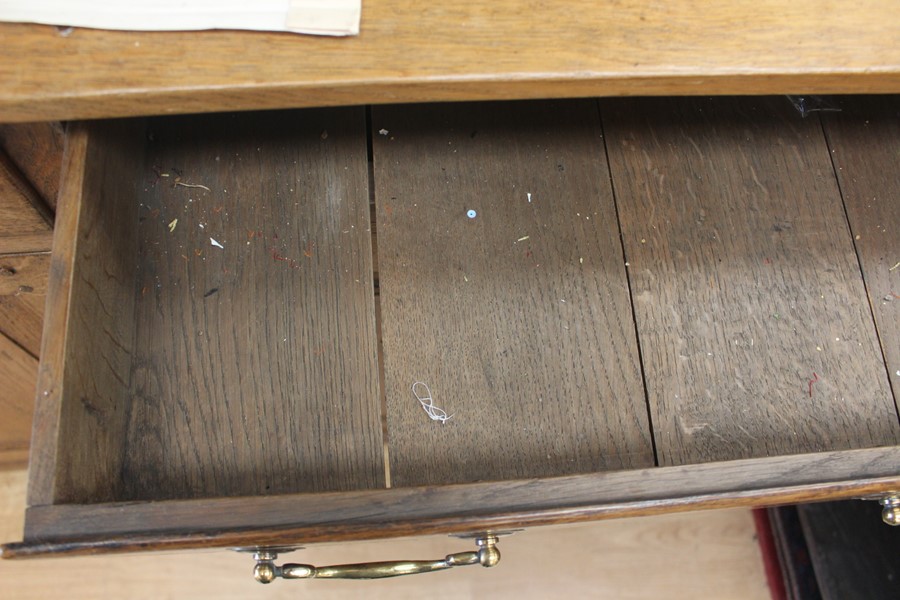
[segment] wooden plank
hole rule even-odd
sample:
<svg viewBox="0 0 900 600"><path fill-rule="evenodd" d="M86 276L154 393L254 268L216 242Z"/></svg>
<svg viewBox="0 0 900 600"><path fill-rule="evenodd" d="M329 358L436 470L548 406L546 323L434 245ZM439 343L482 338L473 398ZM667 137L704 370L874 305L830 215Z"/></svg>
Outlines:
<svg viewBox="0 0 900 600"><path fill-rule="evenodd" d="M65 184L74 187L60 198L72 206L60 207L60 213L74 209L75 225L65 223L55 240L50 269L48 316L45 324L37 412L58 411L58 430L45 433L55 438L49 445L44 434L35 437L36 455L59 450L52 458L52 501L62 502L112 501L121 482L128 387L133 353L135 257L137 253L137 224L140 152L146 125L142 120L121 120L93 123L73 141L72 163ZM57 315L56 301L64 301L63 314ZM42 421L36 430L47 425Z"/></svg>
<svg viewBox="0 0 900 600"><path fill-rule="evenodd" d="M44 306L46 302L46 295L41 294L0 295L0 331L15 342L35 358L39 358L43 323Z"/></svg>
<svg viewBox="0 0 900 600"><path fill-rule="evenodd" d="M595 101L398 107L373 110L375 176L379 231L379 267L388 434L392 483L399 486L545 476L651 465L653 458L627 286ZM444 424L430 420L410 389L417 380L429 385L436 404L454 416Z"/></svg>
<svg viewBox="0 0 900 600"><path fill-rule="evenodd" d="M613 7L587 0L530 4L527 11L512 0L488 3L451 0L410 10L407 0L367 0L358 37L339 39L234 31L142 33L76 29L68 33L48 26L3 24L0 29L6 60L0 61L0 121L39 121L149 114L419 101L632 95L834 93L879 93L900 91L897 6L892 0L876 0L830 5L826 11L816 0L777 1L741 0L712 4L698 0L679 0L650 4L636 0L626 0Z"/></svg>
<svg viewBox="0 0 900 600"><path fill-rule="evenodd" d="M895 444L900 432L857 262L826 146L817 120L803 120L782 98L753 100L655 100L603 103L613 179L617 196L660 465Z"/></svg>
<svg viewBox="0 0 900 600"><path fill-rule="evenodd" d="M69 128L64 151L58 209L54 234L55 250L51 256L46 308L40 356L32 438L32 451L29 460L28 501L30 505L52 504L55 495L61 409L63 400L62 386L66 363L66 349L68 334L69 301L73 286L78 228L87 169L85 163L88 157L88 129L82 123Z"/></svg>
<svg viewBox="0 0 900 600"><path fill-rule="evenodd" d="M856 497L882 493L900 486L900 448L895 447L625 471L608 472L564 477L430 487L243 498L87 505L31 506L26 515L25 542L0 546L3 559L50 554L89 554L156 549L291 545L491 530L499 531L517 528L704 509L775 505Z"/></svg>
<svg viewBox="0 0 900 600"><path fill-rule="evenodd" d="M33 254L0 255L0 296L19 294L46 294L48 273L50 261L50 253Z"/></svg>
<svg viewBox="0 0 900 600"><path fill-rule="evenodd" d="M23 466L22 459L28 457L22 452L29 447L38 363L36 359L4 335L0 334L0 379L3 383L3 390L0 394L0 467Z"/></svg>
<svg viewBox="0 0 900 600"><path fill-rule="evenodd" d="M370 488L384 485L372 271L365 116L361 109L183 118L153 121L142 176L139 259L132 395L121 499L195 498Z"/></svg>
<svg viewBox="0 0 900 600"><path fill-rule="evenodd" d="M0 149L0 254L22 252L36 252L49 251L52 238L52 222L48 214L44 214L43 202L4 152Z"/></svg>
<svg viewBox="0 0 900 600"><path fill-rule="evenodd" d="M610 521L582 525L529 530L501 540L502 569L454 569L453 573L423 577L400 577L375 585L353 581L308 582L308 589L297 589L305 582L280 582L265 590L266 598L290 600L306 592L333 599L357 599L363 589L368 600L433 597L442 576L448 584L439 598L447 600L468 589L499 598L512 593L517 597L542 599L554 595L561 587L576 585L587 597L599 590L608 598L690 600L707 597L738 597L744 600L769 599L749 510L738 509ZM259 595L261 587L248 573L248 555L224 550L216 552L168 553L146 553L142 555L47 559L6 564L0 571L0 587L19 600L44 600L65 590L66 600L92 600L103 597L155 600L161 597L189 597L193 599L240 600ZM301 553L282 554L280 560L320 565L393 559L437 557L466 548L470 542L441 536L421 536L396 540L310 546ZM0 472L0 541L21 537L25 505L26 472L22 471ZM539 574L534 571L535 563L543 565Z"/></svg>
<svg viewBox="0 0 900 600"><path fill-rule="evenodd" d="M55 211L59 189L64 145L64 130L60 122L37 122L0 125L0 145L51 209Z"/></svg>
<svg viewBox="0 0 900 600"><path fill-rule="evenodd" d="M900 402L900 238L896 235L900 228L900 174L895 167L900 153L900 119L897 114L897 98L874 99L856 99L846 102L842 113L828 115L824 124L867 289L869 300L880 335L881 346L896 401Z"/></svg>
<svg viewBox="0 0 900 600"><path fill-rule="evenodd" d="M39 357L43 316L50 259L50 253L42 254L14 255L0 256L0 332L11 339L34 357Z"/></svg>

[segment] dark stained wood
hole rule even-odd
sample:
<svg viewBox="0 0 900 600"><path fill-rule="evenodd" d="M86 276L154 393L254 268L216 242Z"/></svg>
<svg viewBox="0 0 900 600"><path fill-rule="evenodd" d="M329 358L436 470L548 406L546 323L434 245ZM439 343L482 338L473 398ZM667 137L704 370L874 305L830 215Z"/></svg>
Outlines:
<svg viewBox="0 0 900 600"><path fill-rule="evenodd" d="M568 103L529 103L373 108L373 127L383 345L392 485L399 486L545 476L652 465L653 457L624 267L595 102L583 101ZM454 416L444 424L429 419L410 389L417 380L429 384L435 404Z"/></svg>
<svg viewBox="0 0 900 600"><path fill-rule="evenodd" d="M120 499L194 498L358 489L384 486L384 477L373 292L365 118L362 108L318 111L184 118L151 121L139 192L131 201L141 203L140 215L132 391Z"/></svg>
<svg viewBox="0 0 900 600"><path fill-rule="evenodd" d="M771 529L777 544L777 556L786 596L778 596L773 592L773 600L780 598L787 600L821 600L821 597L797 510L795 505L773 507L766 510L772 525Z"/></svg>
<svg viewBox="0 0 900 600"><path fill-rule="evenodd" d="M87 125L77 124L69 128L64 152L59 201L54 234L56 241L51 259L44 327L45 334L42 339L32 438L32 451L29 460L28 505L50 505L54 501L57 460L60 452L59 438L61 406L63 399L62 386L66 363L66 343L69 336L68 320L70 295L72 291L79 223L85 179L96 178L96 169L85 165L88 154L89 137Z"/></svg>
<svg viewBox="0 0 900 600"><path fill-rule="evenodd" d="M49 251L52 238L52 218L47 212L44 203L8 156L0 148L0 254L8 253Z"/></svg>
<svg viewBox="0 0 900 600"><path fill-rule="evenodd" d="M888 371L896 402L900 402L900 235L900 172L897 167L900 156L900 98L889 97L847 100L840 114L829 114L823 120L866 285Z"/></svg>
<svg viewBox="0 0 900 600"><path fill-rule="evenodd" d="M3 387L0 393L0 469L23 465L22 459L27 457L23 451L28 448L30 437L33 407L38 364L36 359L9 338L0 333L0 381Z"/></svg>
<svg viewBox="0 0 900 600"><path fill-rule="evenodd" d="M613 178L619 208L659 460L662 465L896 444L900 431L853 246L819 121L801 118L783 99L778 99L610 101L602 104Z"/></svg>
<svg viewBox="0 0 900 600"><path fill-rule="evenodd" d="M843 600L849 598L886 599L900 598L900 538L895 530L883 524L880 517L881 508L877 503L869 501L843 501L801 506L797 508L823 600Z"/></svg>
<svg viewBox="0 0 900 600"><path fill-rule="evenodd" d="M78 506L31 507L26 516L25 542L2 546L2 558L58 554L82 554L160 549L298 544L496 530L709 508L769 505L861 496L898 488L899 448L883 448L686 466L599 473L567 477L416 488L263 497Z"/></svg>
<svg viewBox="0 0 900 600"><path fill-rule="evenodd" d="M73 204L59 209L78 211L76 227L64 226L54 241L49 294L67 294L54 286L53 278L59 278L61 264L72 264L65 338L51 328L58 326L56 308L48 308L41 371L49 358L51 370L63 366L54 380L39 379L38 403L56 404L55 394L60 392L59 405L58 454L55 458L52 501L57 502L91 502L115 500L125 448L124 442L130 374L134 341L134 288L136 256L140 152L145 123L139 120L97 122L88 126L86 155L70 168L84 174L71 173L65 184L77 188L62 195L61 201ZM64 344L61 358L46 345Z"/></svg>
<svg viewBox="0 0 900 600"><path fill-rule="evenodd" d="M589 102L375 109L373 122L381 291L393 485L441 484L386 490L382 449L363 109L93 123L74 125L68 141L37 398L26 542L3 547L2 556L319 542L498 529L714 507L764 505L879 494L900 488L900 446L835 452L844 448L897 444L898 424L859 270L821 127L765 101L676 101L613 105L608 112L615 184L627 251L623 256L596 106ZM812 450L817 454L652 468L653 457L626 276L629 269L663 465ZM444 426L429 420L408 389L417 378L430 383L437 404L456 415ZM671 405L687 389L692 404Z"/></svg>
<svg viewBox="0 0 900 600"><path fill-rule="evenodd" d="M7 154L51 209L56 210L65 137L63 126L60 122L51 121L0 125L0 146Z"/></svg>

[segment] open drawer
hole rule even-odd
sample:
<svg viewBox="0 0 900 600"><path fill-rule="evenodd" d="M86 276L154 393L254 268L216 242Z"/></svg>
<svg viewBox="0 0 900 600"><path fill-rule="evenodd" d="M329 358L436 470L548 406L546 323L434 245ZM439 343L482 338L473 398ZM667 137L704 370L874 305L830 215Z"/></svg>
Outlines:
<svg viewBox="0 0 900 600"><path fill-rule="evenodd" d="M497 103L331 109L78 123L70 127L54 250L38 392L25 540L4 547L3 556L193 547L263 547L432 533L487 532L535 525L698 508L781 503L900 493L900 424L895 397L900 387L899 178L895 167L900 131L893 100L855 101L845 113L804 118L782 97Z"/></svg>

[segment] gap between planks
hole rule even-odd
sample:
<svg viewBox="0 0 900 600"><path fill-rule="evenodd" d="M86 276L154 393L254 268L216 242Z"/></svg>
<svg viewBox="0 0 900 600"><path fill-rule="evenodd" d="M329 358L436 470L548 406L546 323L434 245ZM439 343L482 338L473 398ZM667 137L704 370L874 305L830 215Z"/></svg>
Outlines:
<svg viewBox="0 0 900 600"><path fill-rule="evenodd" d="M382 440L383 464L386 488L391 489L390 453L389 448L389 431L387 423L387 400L385 386L385 373L383 356L382 323L377 240L377 214L375 198L375 185L372 110L371 106L366 106L365 117L367 152L368 197L370 214L371 254L372 273L377 356L377 368L379 383L380 420L382 431Z"/></svg>
<svg viewBox="0 0 900 600"><path fill-rule="evenodd" d="M648 389L644 355L635 309L632 285L632 278L630 269L625 269L629 303L637 350L639 367L647 416L650 432L650 439L654 465L658 467L659 463L653 415ZM621 250L626 266L628 265L628 254L625 246L619 208L619 201L613 177L613 165L611 164L600 99L595 100L598 115L600 132L603 145L604 157L607 165L608 183L610 188Z"/></svg>
<svg viewBox="0 0 900 600"><path fill-rule="evenodd" d="M851 240L866 298L870 317L873 325L883 364L888 381L892 382L892 375L887 354L885 350L885 341L873 304L876 297L876 291L872 289L867 273L867 269L862 258L858 242L859 238L854 229L847 205L845 187L841 179L838 166L835 161L835 145L824 120L820 115L816 115L820 125L840 197L845 221ZM895 393L894 386L890 384L889 388L894 399L895 409L899 423L900 421L900 397Z"/></svg>

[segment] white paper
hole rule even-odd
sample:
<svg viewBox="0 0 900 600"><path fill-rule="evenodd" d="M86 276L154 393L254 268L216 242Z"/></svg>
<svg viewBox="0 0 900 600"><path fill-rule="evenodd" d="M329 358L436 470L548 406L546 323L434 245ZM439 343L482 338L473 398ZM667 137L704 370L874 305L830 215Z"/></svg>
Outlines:
<svg viewBox="0 0 900 600"><path fill-rule="evenodd" d="M216 29L279 31L336 36L358 35L362 0L82 0L0 0L0 21L37 23L50 25L136 31L182 31Z"/></svg>

